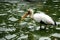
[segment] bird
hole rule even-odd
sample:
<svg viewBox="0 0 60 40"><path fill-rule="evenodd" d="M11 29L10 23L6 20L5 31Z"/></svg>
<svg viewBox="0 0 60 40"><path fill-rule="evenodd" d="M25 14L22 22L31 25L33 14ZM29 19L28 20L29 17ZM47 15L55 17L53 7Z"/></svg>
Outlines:
<svg viewBox="0 0 60 40"><path fill-rule="evenodd" d="M42 24L47 25L56 25L56 22L52 19L53 18L41 11L36 13L33 12L35 11L31 8L29 8L26 13L22 16L21 20L23 20L25 18L29 15L30 17L31 18L35 20L36 22L40 23L40 29L42 29L41 26ZM46 27L45 26L45 28L46 28Z"/></svg>

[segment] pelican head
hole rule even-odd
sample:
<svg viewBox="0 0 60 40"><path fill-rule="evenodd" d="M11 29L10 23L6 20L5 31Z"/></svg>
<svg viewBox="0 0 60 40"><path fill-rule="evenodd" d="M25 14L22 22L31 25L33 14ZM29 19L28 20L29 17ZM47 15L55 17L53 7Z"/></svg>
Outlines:
<svg viewBox="0 0 60 40"><path fill-rule="evenodd" d="M26 10L28 11L22 16L21 20L22 20L28 16L29 15L32 19L32 16L34 12L34 10L30 8Z"/></svg>
<svg viewBox="0 0 60 40"><path fill-rule="evenodd" d="M28 14L33 14L34 12L34 10L30 8L28 10Z"/></svg>

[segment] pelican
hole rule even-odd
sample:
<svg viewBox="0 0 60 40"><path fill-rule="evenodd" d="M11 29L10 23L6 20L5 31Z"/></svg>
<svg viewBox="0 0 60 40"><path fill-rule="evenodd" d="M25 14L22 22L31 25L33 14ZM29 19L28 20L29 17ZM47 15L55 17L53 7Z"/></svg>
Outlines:
<svg viewBox="0 0 60 40"><path fill-rule="evenodd" d="M40 23L40 27L41 29L41 24L50 25L56 25L56 22L49 16L43 12L41 11L37 13L34 13L34 10L30 8L29 8L27 12L28 13L26 13L23 15L21 20L23 20L27 15L31 16L29 17L33 19L37 22Z"/></svg>

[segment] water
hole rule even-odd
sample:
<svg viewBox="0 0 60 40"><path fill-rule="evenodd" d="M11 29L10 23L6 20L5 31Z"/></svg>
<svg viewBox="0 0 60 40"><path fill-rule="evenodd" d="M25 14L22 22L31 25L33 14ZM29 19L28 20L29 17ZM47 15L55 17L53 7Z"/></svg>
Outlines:
<svg viewBox="0 0 60 40"><path fill-rule="evenodd" d="M26 3L22 2L24 3L0 3L0 40L59 40L60 38L60 13L59 15L60 11L60 7L59 2L57 5L56 3L52 5L47 5L44 3L45 4L37 3L39 4L35 3L31 3L25 2ZM36 13L37 11L40 12L38 11L43 11L50 16L56 21L57 25L58 26L52 26L48 25L46 29L47 30L39 30L39 28L40 28L38 23L37 23L33 20L30 18L29 19L29 15L27 18L24 19L26 20L20 21L21 17L25 12L25 10L26 12L28 8L32 8L35 9ZM46 27L44 25L43 24L42 28ZM57 29L54 29L55 28Z"/></svg>

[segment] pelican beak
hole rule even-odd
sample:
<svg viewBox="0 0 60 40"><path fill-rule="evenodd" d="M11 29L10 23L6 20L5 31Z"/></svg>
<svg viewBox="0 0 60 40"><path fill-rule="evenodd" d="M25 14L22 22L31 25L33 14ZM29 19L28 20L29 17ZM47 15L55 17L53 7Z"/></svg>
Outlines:
<svg viewBox="0 0 60 40"><path fill-rule="evenodd" d="M25 20L23 19L25 18L29 15L27 11L21 18L21 20Z"/></svg>

